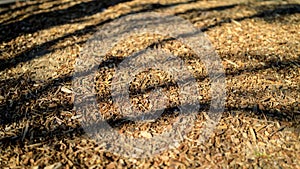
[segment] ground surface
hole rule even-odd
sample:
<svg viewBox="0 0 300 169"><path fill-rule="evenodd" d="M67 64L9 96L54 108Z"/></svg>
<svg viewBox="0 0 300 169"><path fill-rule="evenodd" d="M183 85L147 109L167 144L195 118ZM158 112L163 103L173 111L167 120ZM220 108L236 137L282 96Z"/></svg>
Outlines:
<svg viewBox="0 0 300 169"><path fill-rule="evenodd" d="M10 167L15 168L33 167L40 168L74 168L92 167L99 168L265 168L300 168L300 85L300 5L299 1L195 1L174 0L162 1L151 0L118 2L110 1L92 1L88 0L74 1L69 0L54 1L45 0L21 2L17 4L3 5L0 8L0 87L0 168ZM87 137L80 125L80 113L73 110L72 76L75 60L87 39L102 26L118 17L144 11L153 11L172 14L187 19L206 34L221 59L226 72L227 97L225 110L219 123L210 138L203 143L198 143L197 139L201 133L202 112L206 112L205 105L199 114L192 132L187 135L179 146L154 157L143 159L124 158L105 151L102 145ZM97 89L99 97L99 106L107 111L104 115L116 129L122 133L136 137L151 137L167 128L175 117L174 113L170 112L154 122L130 123L120 121L109 96L109 85L114 70L104 65L99 74ZM201 61L193 59L192 54L176 42L171 41L160 44L188 63L201 88L201 104L209 103L209 79L201 79L205 74ZM139 74L131 85L132 102L138 109L147 108L147 104L139 107L143 94L135 94L148 86L162 85L173 80L167 75L155 70ZM107 57L111 64L116 65L129 54L150 45L156 39L141 36L114 48ZM166 85L166 90L170 90L170 97L176 96L176 85ZM149 84L144 84L143 79L148 79Z"/></svg>

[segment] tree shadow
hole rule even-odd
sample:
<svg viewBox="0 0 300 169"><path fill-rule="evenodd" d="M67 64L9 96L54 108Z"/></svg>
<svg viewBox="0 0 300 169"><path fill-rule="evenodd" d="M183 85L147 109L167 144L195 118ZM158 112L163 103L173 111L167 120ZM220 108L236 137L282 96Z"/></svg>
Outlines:
<svg viewBox="0 0 300 169"><path fill-rule="evenodd" d="M28 3L19 7L14 8L9 10L0 12L0 15L6 13L10 13L12 14L17 11L26 11L32 13L34 13L39 11L42 9L39 6L45 3L52 2L54 2L50 0L46 1L45 0L43 1L36 2L33 4L28 4ZM19 20L24 16L24 12L16 15L12 15L9 19L2 21L2 23L0 24L7 25L9 21L10 22L14 23ZM54 4L50 6L52 7L48 7L47 10L52 10L54 8L67 4L71 3L69 2L62 2L64 3Z"/></svg>
<svg viewBox="0 0 300 169"><path fill-rule="evenodd" d="M214 7L210 8L195 8L187 10L183 12L179 12L175 13L175 15L179 15L191 13L195 13L196 11L196 13L209 11L221 11L233 8L239 5L237 4L230 4L232 5L227 5Z"/></svg>
<svg viewBox="0 0 300 169"><path fill-rule="evenodd" d="M95 3L98 1L91 1L83 4L81 3L63 10L62 12L56 11L49 12L45 14L43 13L36 14L15 23L12 23L8 25L0 26L0 37L3 36L7 38L7 41L14 39L22 34L29 33L33 33L40 30L45 29L63 24L69 23L73 22L74 19L92 15L96 13L101 12L101 10L98 10L97 5L89 4L90 3ZM0 59L0 71L13 67L19 64L19 63L26 62L52 52L51 47L57 43L73 36L81 36L96 32L98 27L107 23L108 23L114 19L109 18L93 25L80 29L68 34L66 34L58 38L51 40L39 45L36 45L24 51L12 58L6 59ZM189 0L191 1L167 4L153 3L143 6L143 9L135 12L128 12L118 17L120 17L141 12L151 11L154 9L161 9L166 8L177 5L195 2L195 0ZM36 25L43 25L40 27L30 27L29 31L17 30L13 30L14 24L16 27L16 29L21 29L21 27L16 25L24 23L28 24L32 20L40 22L37 18L39 17L47 18L47 24L33 24ZM65 13L66 16L71 15L72 17L65 20L57 21L58 13ZM82 8L92 7L93 10L87 13L81 12ZM124 2L119 0L117 2L119 3ZM5 38L1 38L2 40L6 41ZM6 33L1 35L1 29L2 33ZM13 36L9 33L14 34Z"/></svg>
<svg viewBox="0 0 300 169"><path fill-rule="evenodd" d="M71 75L52 80L46 83L44 87L38 86L40 87L33 87L34 82L29 81L27 84L22 84L34 90L35 90L35 96L30 93L26 93L25 95L20 95L19 99L15 99L11 102L6 101L4 105L0 106L1 110L5 115L0 116L3 124L8 124L12 121L10 120L17 110L16 106L19 105L16 103L24 103L31 100L31 99L35 99L41 96L45 91L49 90L54 87L63 83L71 80ZM298 59L292 60L283 60L279 61L275 59L270 60L265 63L265 65L261 65L253 67L251 66L234 70L234 71L229 70L226 72L226 76L236 76L245 73L249 72L254 73L263 70L267 69L272 68L282 69L290 67L294 65L300 65L300 60L298 56ZM5 91L9 91L9 90L23 81L27 81L21 75L19 78L0 81L0 84L2 84L2 91L0 94L4 95ZM119 64L123 60L118 57L113 57L101 63L98 67L104 67L111 63ZM195 77L198 81L202 81L209 78L208 76L198 75ZM173 83L167 83L159 87L174 86ZM157 43L152 43L147 47L153 47ZM149 88L145 89L146 92L150 91L154 88ZM101 98L99 101L105 100L108 96L104 96L104 98ZM40 51L42 56L46 51ZM86 74L83 72L81 72L81 76L84 76ZM169 40L167 39L161 42L162 43L166 42ZM261 56L256 56L259 58L264 58ZM13 106L15 108L9 108ZM5 113L9 111L11 113ZM20 120L22 118L16 118ZM50 43L55 43L54 41ZM52 52L51 50L47 52ZM9 87L6 85L9 84Z"/></svg>
<svg viewBox="0 0 300 169"><path fill-rule="evenodd" d="M66 110L71 111L73 106L71 102L58 103L53 107L49 108L49 105L45 105L46 109L38 109L34 110L34 108L26 109L26 103L33 103L38 101L41 97L47 96L47 93L56 93L61 85L68 83L72 80L72 75L65 75L47 82L36 87L34 86L35 82L23 76L6 80L0 80L1 87L0 94L3 95L8 91L13 92L14 87L20 89L18 98L10 97L0 104L0 125L4 127L13 123L18 123L24 120L33 121L37 120L34 114L38 114L44 118L54 114ZM12 23L9 25L0 26L0 31L7 30L12 27L14 31L18 31L17 35L9 32L4 41L8 41L13 39L22 34L34 32L51 27L71 22L75 19L100 12L98 7L107 7L107 5L99 5L96 1L79 4L64 10L35 15L24 19L24 20ZM21 132L14 136L5 137L0 138L1 146L4 150L7 146L17 144L22 146L26 143L22 139L28 140L32 137L37 138L29 144L45 142L50 142L57 138L61 139L75 135L82 136L84 132L81 126L69 126L59 125L58 127L51 130L41 128L34 126L30 126L31 130L34 131L34 135L26 134L24 137ZM55 51L48 48L53 46L60 41L64 40L74 35L80 36L95 32L97 27L102 25L111 21L113 19L109 19L99 23L76 31L40 45L31 48L12 59L6 60L4 59L0 60L0 71L8 69L21 63L29 61L34 58L42 56L45 54ZM281 69L289 67L295 64L300 65L299 57L295 60L287 60L279 61L275 59L267 62L265 65L254 67L248 67L226 72L226 76L235 76L250 72L255 73L261 70L277 68ZM287 115L281 112L290 112L293 110L274 110L260 109L254 105L249 108L243 108L236 106L226 107L227 111L234 111L239 110L247 112L255 112L259 114L264 114L268 119L282 121L293 121L293 114ZM234 19L238 21L253 18L274 18L276 14L287 15L299 13L299 4L287 5L277 7L277 9L267 10L251 16ZM41 27L34 27L23 32L19 26L30 23L40 17L44 17L49 18L50 23L46 24ZM114 128L133 123L125 118L118 118L112 117L106 120ZM149 11L159 8L169 7L176 4L169 5L153 4L138 12ZM81 14L76 10L82 7L86 8L91 5L97 6L85 14ZM234 7L236 5L230 5L207 9L201 9L206 11L215 10L226 10ZM120 63L123 59L113 58L102 63L99 67L106 66L110 62ZM167 109L162 117L168 116L179 107L174 106ZM222 24L223 23L231 23L230 17L228 21L220 22L202 29L204 31ZM61 21L55 21L55 17L65 14L68 17ZM172 82L158 86L161 87L176 86ZM104 101L111 97L109 95L105 95L97 100ZM195 79L203 80L209 77L200 75ZM154 88L150 86L144 92L149 92ZM71 12L75 12L75 16L68 16ZM139 93L141 91L133 91L132 95ZM25 131L25 127L21 127L19 131ZM204 109L208 107L208 103L203 105ZM197 9L193 9L187 12L197 11ZM29 87L30 91L24 93ZM36 49L37 53L31 53ZM122 16L124 16L132 13L128 13ZM42 138L43 142L39 139Z"/></svg>
<svg viewBox="0 0 300 169"><path fill-rule="evenodd" d="M225 23L231 23L233 19L236 21L242 21L248 19L258 18L262 18L266 21L268 22L272 22L276 20L277 15L285 16L294 14L299 13L300 13L300 5L298 4L289 4L285 5L276 5L272 7L275 9L262 10L255 14L250 16L246 16L238 18L225 18L220 21L215 23L201 28L202 31L204 32L215 27L220 26Z"/></svg>
<svg viewBox="0 0 300 169"><path fill-rule="evenodd" d="M0 38L2 43L7 42L21 35L31 33L37 32L41 30L69 23L73 20L79 18L92 15L102 11L103 9L115 4L125 2L129 0L115 0L110 2L104 1L95 1L83 2L64 9L57 10L35 14L29 16L21 20L6 24L0 26Z"/></svg>
<svg viewBox="0 0 300 169"><path fill-rule="evenodd" d="M14 1L13 3L7 3L0 5L0 8L4 8L4 10L0 12L0 16L1 15L8 12L12 13L14 12L23 10L30 7L34 7L34 8L44 3L51 2L54 0L49 0L33 1L27 2L23 3L25 2L19 2L21 3L20 5L16 5L15 0Z"/></svg>
<svg viewBox="0 0 300 169"><path fill-rule="evenodd" d="M16 3L16 1L14 0L4 0L0 2L0 7L4 7L9 6Z"/></svg>
<svg viewBox="0 0 300 169"><path fill-rule="evenodd" d="M10 124L14 122L18 122L27 117L32 112L38 112L42 115L46 115L44 113L55 111L59 111L59 110L67 108L68 109L72 108L72 104L68 105L57 103L58 106L49 107L50 102L46 103L42 106L43 108L32 107L28 108L32 103L36 102L43 97L47 97L47 94L52 93L52 94L58 91L61 84L71 81L72 76L68 75L58 78L49 81L40 85L39 82L33 81L28 75L24 74L19 77L6 80L0 80L1 87L2 85L0 94L3 96L7 95L4 101L0 105L0 125L3 126L7 124ZM12 91L16 89L20 91Z"/></svg>
<svg viewBox="0 0 300 169"><path fill-rule="evenodd" d="M30 16L20 21L6 25L0 25L0 32L1 32L6 34L0 34L0 37L3 36L2 40L7 41L11 40L17 37L22 34L29 33L33 33L40 30L45 29L67 23L72 22L73 19L79 18L91 15L99 12L97 4L88 4L91 3L98 3L95 1L83 3L81 3L60 11L55 11L47 12L46 14L42 13ZM80 36L88 34L96 31L95 28L111 21L113 19L108 19L94 25L86 27L58 38L30 48L23 52L17 55L13 58L7 59L0 59L0 71L13 67L20 63L29 61L33 59L52 52L54 50L49 50L49 48L59 42L73 36ZM288 15L300 12L300 5L296 4L290 4L281 6L276 6L271 10L266 10L253 15L234 19L240 21L247 19L256 18L265 18L269 20L273 18L278 14L283 15ZM140 12L151 11L155 9L161 9L176 5L185 4L181 2L182 3L178 3L163 5L158 3L156 4L151 4L145 7L142 10L134 12L130 12L120 16L124 16ZM238 5L234 4L235 5L221 6L212 8L204 9L191 9L187 11L178 13L176 15L198 11L226 10L233 8ZM40 16L42 18L47 18L47 24L38 23L32 25L42 25L42 27L30 27L30 29L24 31L20 30L23 26L17 26L24 24L31 25L28 23L35 21L39 21ZM224 23L229 23L233 20L230 17L221 21L206 27L201 28L202 31L206 31L211 28L218 26ZM86 13L82 13L77 11L81 6L83 9L91 6L97 6L90 11ZM58 14L61 15L60 13L66 14L67 18L60 21L57 21ZM124 1L118 1L114 3L120 3ZM193 1L188 1L186 3L195 2ZM69 18L68 14L72 14ZM18 30L13 30L16 28Z"/></svg>
<svg viewBox="0 0 300 169"><path fill-rule="evenodd" d="M256 73L262 70L271 69L275 69L278 71L283 69L292 67L300 65L300 58L298 55L298 57L292 60L288 59L278 60L277 58L273 58L264 62L264 65L259 65L253 66L249 65L243 68L237 68L237 69L233 71L232 70L228 70L227 69L226 76L236 76L247 73ZM258 56L260 55L256 56L259 57L263 58L263 56Z"/></svg>
<svg viewBox="0 0 300 169"><path fill-rule="evenodd" d="M96 1L83 2L70 7L65 9L57 10L35 14L29 16L19 21L13 22L8 24L0 25L0 35L1 43L10 41L21 35L31 33L38 32L38 31L65 24L70 23L77 19L93 15L97 13L102 12L104 8L108 8L110 6L129 1L130 0L124 0L104 1L100 1L96 0ZM155 9L160 9L187 3L195 2L195 0L188 0L190 1L165 4L155 3L151 3L143 6L143 8L140 12L147 11ZM133 12L136 13L138 12Z"/></svg>
<svg viewBox="0 0 300 169"><path fill-rule="evenodd" d="M30 88L27 92L20 94L18 98L9 98L0 104L0 117L1 121L0 123L2 127L14 123L18 123L25 120L33 121L37 118L34 114L39 114L39 116L44 116L44 118L55 115L59 116L60 111L71 111L73 107L73 103L69 101L62 103L58 103L53 107L49 108L49 107L49 103L45 105L48 108L42 109L33 107L26 110L27 103L32 103L39 102L39 99L43 97L48 97L48 94L58 93L63 94L58 88L65 83L69 83L72 79L72 75L66 75L49 81L41 86L34 87L35 82L23 76L16 79L2 80L0 83L2 86L0 94L2 94L14 88L21 83L20 91ZM294 117L293 110L289 110L284 107L281 109L261 109L254 105L250 105L246 108L229 106L226 107L226 111L236 111L253 112L261 116L261 118L265 117L269 120L288 121L293 121ZM34 137L40 138L41 137L48 138L43 140L53 139L55 137L64 137L66 133L66 126L62 125L52 130L40 129L36 127L31 128L35 133ZM286 68L291 66L295 63L299 63L299 60L287 62L287 61L273 63L272 61L264 66L251 69L238 70L237 72L233 72L227 75L234 76L239 75L243 73L250 72L254 73L260 70L264 70L270 68L274 69L277 65L280 68ZM113 128L118 128L124 125L133 124L134 122L125 118L117 118L113 116L106 120ZM24 138L30 140L30 135L23 136L21 132L20 135L1 138L2 145L16 143L20 144ZM149 92L154 88L158 87L165 88L172 86L176 87L176 84L172 83L166 83L156 86L150 86L141 91L130 91L131 96L137 95ZM80 126L74 127L67 126L68 130L67 131L74 134L85 134ZM105 94L107 95L97 96L97 100L100 102L109 102L111 99L110 93ZM162 118L167 117L179 107L177 106L173 106L166 109L165 113L163 113ZM116 60L112 58L108 61L102 62L101 67L105 67L111 61L115 61L119 63L123 60L119 58ZM200 103L202 108L198 111L203 111L209 109L209 102ZM202 76L195 77L196 79L205 77ZM244 94L248 91L239 91ZM85 76L84 72L79 75ZM32 143L36 143L34 140ZM24 132L25 128L22 129Z"/></svg>

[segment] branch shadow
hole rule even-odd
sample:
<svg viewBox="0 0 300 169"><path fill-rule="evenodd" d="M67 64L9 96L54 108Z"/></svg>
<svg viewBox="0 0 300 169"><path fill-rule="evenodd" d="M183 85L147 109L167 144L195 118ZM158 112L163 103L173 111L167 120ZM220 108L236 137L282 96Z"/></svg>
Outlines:
<svg viewBox="0 0 300 169"><path fill-rule="evenodd" d="M28 102L37 102L39 98L40 98L48 93L54 93L59 90L59 86L72 80L72 75L65 75L53 80L51 80L40 86L34 87L35 81L25 81L28 79L22 76L8 80L4 80L0 81L1 89L0 94L4 94L20 84L20 91L30 87L31 91L27 93L21 93L18 98L11 98L6 100L0 104L0 123L3 127L10 124L24 120L34 121L34 118L30 119L30 114L36 114L36 111L45 118L49 115L65 110L71 110L73 106L71 102L67 102L63 104L58 104L52 108L40 109L35 110L22 108ZM68 137L71 135L84 135L84 132L81 126L71 127L62 125L52 130L47 130L32 126L31 130L34 131L34 136L28 134L24 136L20 133L16 136L1 138L0 139L1 146L4 150L7 146L16 144L22 146L26 143L22 139L28 140L32 137L37 137L30 144L45 142L50 142L57 138L62 139ZM53 52L53 50L48 50L49 46L52 46L58 42L74 35L80 36L95 31L97 26L110 22L113 19L109 19L95 25L87 27L81 30L63 36L30 49L10 60L0 60L0 71L13 67L22 62L28 61L34 58L39 57L47 53ZM227 76L236 76L248 72L257 72L261 70L277 67L278 68L284 68L292 66L294 64L300 65L299 56L298 59L291 61L281 61L275 60L269 61L263 66L259 66L254 68L249 67L226 73ZM261 114L265 114L269 119L282 121L289 120L293 120L293 115L287 116L279 110L264 110L258 109L254 106L251 108L227 107L227 111L232 111L241 110L247 112L255 112ZM237 20L239 21L250 18L261 17L259 18L272 17L277 13L283 15L287 15L295 13L299 13L299 5L296 4L291 6L283 6L278 9L265 11L249 17L243 17ZM33 28L24 33L33 32L66 23L71 22L72 19L82 17L82 15L75 15L74 17L70 17L61 22L55 22L52 17L57 15L52 12L44 14L48 17L52 18L51 24L45 25L41 28ZM133 123L133 122L124 118L118 118L112 117L106 120L114 128ZM10 25L11 26L21 25L25 22L31 22L30 20L37 18L43 14L30 17L24 20ZM123 59L113 58L112 59L104 62L99 67L105 66L109 63L114 62L117 64L120 63ZM169 7L168 5L153 5L139 12L160 8ZM174 106L167 109L166 110L162 117L166 117L179 107ZM234 7L235 5L219 7L206 10L226 10ZM67 14L79 7L80 5L62 11L59 13ZM202 29L204 31L217 26L223 23L221 22ZM105 94L102 98L97 98L101 101L107 100L110 96ZM6 38L6 41L13 39L22 34L23 33L17 33L18 35ZM167 87L177 84L167 83L158 87ZM98 10L94 9L86 15L91 15L98 12ZM207 76L199 76L195 79L202 80L208 78ZM149 92L154 88L153 87L149 87L144 91ZM7 25L3 27L0 27L0 31L4 29L8 29ZM135 91L130 94L134 95L141 91ZM208 104L203 104L204 109L208 107ZM37 53L32 53L33 50L37 50ZM195 8L189 12L197 10ZM225 22L231 22L230 18L229 20ZM25 127L20 129L24 131ZM88 4L80 4L84 6ZM284 110L288 112L292 110ZM38 138L43 138L42 141Z"/></svg>
<svg viewBox="0 0 300 169"><path fill-rule="evenodd" d="M22 103L30 102L28 101L32 100L36 100L46 92L57 90L57 86L61 85L61 84L66 82L70 82L72 77L71 75L67 75L50 81L42 86L34 87L35 82L31 81L27 81L26 76L20 76L19 78L15 79L4 80L0 81L0 83L3 87L1 89L0 94L4 95L6 91L9 91L14 88L21 83L20 90L23 90L22 87L29 88L35 92L30 92L25 94L21 94L19 98L15 98L12 100L7 100L0 106L0 110L3 114L0 114L1 119L0 124L8 124L12 122L11 119L13 119L18 121L26 116L25 114L21 117L13 118L15 114L17 114L19 108ZM248 72L255 73L267 69L276 69L278 70L287 68L292 67L295 65L300 65L300 57L294 60L283 60L279 61L275 59L270 60L265 63L265 65L261 65L253 67L251 66L243 68L237 69L234 71L226 70L226 76L232 77L240 75ZM103 62L96 67L108 67L111 62L117 65L124 60L118 57L112 56L111 58ZM209 78L207 75L200 75L195 76L196 81L202 81ZM165 87L176 86L176 84L171 82L164 84L155 87ZM104 97L98 98L98 101L103 101L110 97L107 95L102 96ZM153 48L158 43L154 42L146 47L147 49L148 47ZM87 72L80 72L77 76L85 76ZM154 88L150 86L143 91L148 92ZM163 41L160 43L166 43L169 39ZM133 91L132 94L141 91ZM261 56L257 56L257 58L264 58Z"/></svg>
<svg viewBox="0 0 300 169"><path fill-rule="evenodd" d="M33 4L28 4L28 3L19 7L14 8L10 10L0 12L0 15L6 13L10 13L12 14L17 11L26 11L32 13L38 12L38 11L42 9L39 6L45 3L52 2L54 1L49 0L47 0L36 2ZM18 19L20 22L20 17L21 19L24 15L24 12L16 15L13 15L8 19L2 22L1 24L6 25L8 25L9 22L16 23ZM51 5L51 7L48 7L47 10L51 10L56 7L70 3L71 2L64 2L62 3Z"/></svg>
<svg viewBox="0 0 300 169"><path fill-rule="evenodd" d="M250 16L246 16L238 18L234 18L234 20L239 21L239 22L248 19L259 18L263 18L265 21L272 22L275 20L277 15L285 16L294 14L299 13L300 13L300 5L298 4L288 4L286 5L279 5L272 7L275 9L272 9L264 10L255 14ZM202 28L200 29L204 32L215 27L220 26L225 23L231 23L233 18L224 18L223 20L211 25Z"/></svg>
<svg viewBox="0 0 300 169"><path fill-rule="evenodd" d="M14 122L18 122L27 117L32 112L37 112L42 114L40 115L46 115L47 112L58 111L65 108L72 109L72 105L57 104L59 106L49 107L50 102L45 104L43 109L38 108L34 107L28 108L28 106L33 103L38 101L42 96L47 97L47 93L55 93L59 90L59 86L64 83L71 81L72 77L71 75L68 75L48 81L42 85L34 86L39 83L32 80L24 74L19 77L0 81L1 86L0 94L3 96L7 95L5 100L0 104L0 125L3 126ZM17 88L20 91L12 91ZM28 90L24 94L23 90Z"/></svg>
<svg viewBox="0 0 300 169"><path fill-rule="evenodd" d="M16 66L20 63L29 61L33 59L54 51L48 49L60 41L73 36L81 36L89 33L94 32L96 27L102 25L111 21L113 19L108 19L97 24L93 25L63 36L58 38L33 47L19 54L13 58L7 59L0 59L0 71ZM75 12L75 15L72 15L72 17L65 20L56 22L56 17L55 13L71 13L71 11L76 11L76 9L82 6L85 7L94 4L78 4L67 9L62 10L61 12L57 11L49 12L46 14L38 14L29 17L37 18L42 16L49 19L51 21L47 21L48 25L46 24L42 24L43 26L39 28L34 28L27 30L32 33L42 29L47 29L47 28L70 22L73 18L83 17L81 13L79 14ZM288 15L300 12L300 5L296 4L290 4L288 5L276 7L276 9L264 11L251 16L243 17L234 20L241 21L245 19L249 19L258 17L263 18L271 18L278 14L284 15ZM11 29L17 25L23 23L28 23L32 20L37 20L28 18L30 19L25 18L25 19L16 23L12 23L8 25L0 26L0 30L4 30L5 36L11 40L23 33L28 33L20 30L15 30ZM125 14L120 16L124 16L140 12L150 11L154 9L166 8L171 6L183 4L183 3L176 3L174 4L169 4L165 5L157 4L150 4L150 6L146 7L142 10L135 12ZM211 28L221 25L223 23L230 23L232 19L228 18L222 21L206 27L200 28L204 32ZM236 5L221 6L213 8L203 9L199 9L200 11L223 10L232 8L236 6ZM175 15L197 11L197 9L191 9L185 12L178 13ZM10 36L10 33L7 33L8 30L12 30L11 33L17 32L18 35L14 36ZM91 15L101 11L93 10L85 15ZM195 1L189 1L184 3L194 2ZM122 1L118 1L115 3L119 3ZM21 27L17 26L18 29Z"/></svg>
<svg viewBox="0 0 300 169"><path fill-rule="evenodd" d="M29 3L27 2L20 2L22 3L18 5L17 6L15 2L13 3L9 3L0 5L0 8L4 8L4 10L0 12L0 15L7 13L7 12L12 13L16 12L17 11L26 10L26 8L36 8L40 5L44 3L51 2L53 2L53 0L43 0L39 1L30 1Z"/></svg>
<svg viewBox="0 0 300 169"><path fill-rule="evenodd" d="M14 22L6 24L0 26L0 30L1 34L0 35L1 43L10 41L10 40L14 39L19 36L24 34L37 32L41 30L69 23L73 20L79 18L92 15L102 11L103 9L116 4L128 1L129 0L115 0L110 2L94 1L84 2L77 4L65 9L57 10L35 14L29 16L19 21Z"/></svg>
<svg viewBox="0 0 300 169"><path fill-rule="evenodd" d="M90 16L103 11L103 9L107 8L114 5L125 2L129 1L131 0L117 0L106 2L108 1L100 1L96 0L96 1L83 2L70 7L66 9L57 10L48 12L44 12L32 15L29 16L19 21L13 22L8 24L0 25L0 39L1 39L0 43L7 42L12 40L21 35L29 33L33 33L42 30L61 25L71 23L75 20L81 18L85 17ZM143 6L143 9L138 12L142 12L149 11L155 9L160 9L187 3L195 2L195 0L188 0L190 1L165 4L155 3L151 3Z"/></svg>
<svg viewBox="0 0 300 169"><path fill-rule="evenodd" d="M79 4L63 10L60 12L58 11L48 12L46 16L42 13L34 15L29 17L29 19L26 18L16 23L12 23L9 25L0 26L0 31L4 30L5 36L11 40L23 34L28 33L32 33L38 31L42 29L47 29L50 27L57 26L62 24L71 23L73 19L91 15L102 11L96 10L94 8L98 9L97 6L90 4ZM96 32L97 30L96 28L112 21L113 19L109 18L93 25L80 29L68 34L66 34L58 38L51 40L39 45L36 45L24 51L12 58L6 59L0 59L0 71L13 67L21 63L26 62L52 52L51 47L57 43L73 36L81 36ZM151 11L155 9L161 9L166 8L177 5L195 2L195 0L191 0L186 2L181 2L169 4L151 3L147 5L143 6L143 9L133 12L128 12L118 17L120 17L142 12ZM18 25L22 23L27 23L34 19L30 18L37 18L42 16L47 19L47 24L33 24L36 25L44 25L41 27L31 27L28 31L16 30L11 29L13 25ZM92 12L83 15L81 11L76 11L76 9L82 6L85 7L90 6L94 6ZM61 21L56 22L57 20L58 13L62 13L71 14L72 18ZM123 1L118 0L117 2L119 3L128 1L129 0ZM15 34L15 36L8 33L5 31L11 31L12 34ZM21 28L20 26L17 26L17 30ZM98 1L93 1L91 2L95 3ZM6 38L0 38L4 40ZM72 14L75 12L76 15ZM0 37L2 36L0 32ZM17 34L14 33L17 32Z"/></svg>
<svg viewBox="0 0 300 169"><path fill-rule="evenodd" d="M49 81L44 85L30 91L33 93L25 93L20 96L20 98L13 100L13 102L8 101L0 105L0 117L2 126L9 125L13 123L17 123L22 121L22 119L29 121L35 121L36 117L30 118L31 114L35 114L37 113L45 118L55 115L59 116L59 112L68 110L72 110L73 106L72 102L67 102L64 104L59 104L54 107L45 109L36 109L35 111L32 109L24 110L17 106L26 105L26 102L31 102L29 101L37 102L40 97L45 96L46 93L55 93L63 83L70 82L73 76L65 76ZM55 139L62 139L66 137L81 136L85 135L85 132L80 125L73 127L62 124L51 130L39 127L33 122L30 127L30 131L24 136L22 132L17 135L0 138L1 147L4 148L11 145L15 145L24 146L25 144L48 143ZM291 112L292 110L259 109L255 104L251 107L243 108L230 106L226 108L226 112L238 111L249 112L249 114L254 112L264 120L265 116L268 120L289 121L294 120L294 114L287 114L287 112ZM112 128L117 129L125 125L131 125L136 122L129 120L125 117L123 118L117 118L112 116L108 119L106 121ZM160 118L168 118L176 110L178 110L178 106L173 106L166 109ZM1 84L14 84L16 85L25 80L25 79L21 77L13 80L1 81ZM198 111L203 111L209 109L209 103L201 103L201 109ZM98 97L98 101L108 101L111 96L109 95ZM170 83L160 85L160 87L167 87L177 84ZM139 94L144 92L138 91L132 91L131 95ZM151 86L145 89L148 93L154 88ZM23 113L16 116L13 115L18 112ZM289 64L285 64L280 66L283 67L289 66ZM29 81L28 84L34 84L34 81ZM2 88L6 91L10 88ZM25 131L25 127L20 130ZM27 86L31 89L32 85ZM262 70L267 67L261 67ZM101 65L105 67L105 64Z"/></svg>
<svg viewBox="0 0 300 169"><path fill-rule="evenodd" d="M237 4L230 4L232 5L227 5L214 7L210 8L195 8L187 10L183 12L179 12L175 13L175 15L179 15L191 13L198 12L214 11L220 11L230 9L235 7L239 5Z"/></svg>

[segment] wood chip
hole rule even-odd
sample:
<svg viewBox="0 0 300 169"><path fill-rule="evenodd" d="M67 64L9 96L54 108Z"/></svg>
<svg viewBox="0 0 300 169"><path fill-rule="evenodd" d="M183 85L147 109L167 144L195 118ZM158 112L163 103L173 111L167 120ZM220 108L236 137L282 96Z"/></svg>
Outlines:
<svg viewBox="0 0 300 169"><path fill-rule="evenodd" d="M0 5L0 153L0 168L128 168L279 168L299 168L300 153L299 124L300 119L299 65L300 33L299 29L300 21L299 4L295 0L287 1L274 1L250 0L245 3L219 0L209 1L179 0L167 1L148 0L146 1L110 0L97 1L89 0L45 0L35 1L25 0L17 4ZM174 134L176 138L172 144L167 142L162 153L146 158L132 158L108 151L112 146L108 136L98 142L88 135L82 124L92 130L103 117L119 134L143 140L148 144L162 133L176 129L173 122L179 122L179 129L186 118L178 118L181 104L186 100L181 95L189 96L186 91L181 91L180 79L163 70L140 70L132 77L122 77L123 80L133 78L128 84L129 102L139 115L143 115L149 110L167 106L162 115L154 120L135 121L125 120L126 115L119 111L112 98L112 87L123 82L112 83L116 71L128 57L145 49L154 49L161 47L179 59L195 79L199 90L199 96L190 96L199 100L201 112L195 113L195 124L190 124L191 132ZM206 50L210 43L213 49L205 51L193 51L189 45L173 37L169 37L151 32L122 39L115 39L116 44L112 45L105 55L94 58L100 52L97 45L92 53L83 63L101 62L97 68L93 81L80 81L77 86L71 78L77 70L84 76L89 73L89 67L78 67L78 59L91 41L89 38L100 29L129 14L138 14L143 11L156 12L178 16L193 24L195 28L203 31L209 42L202 47ZM219 107L210 105L214 97L211 90L212 82L223 74L215 71L220 69L213 64L207 65L206 61L212 61L209 53L216 54L221 59L226 77L226 100L224 112L216 128L205 128L205 121L215 119L206 112ZM96 96L98 106L96 111L88 109L82 112L74 102L78 103L91 96ZM95 94L79 97L73 93L83 89L87 83L94 83ZM159 88L163 91L166 102L158 102L160 97L151 97L151 92ZM129 142L124 143L120 142L122 146L130 147L136 153L145 153L141 146L130 146ZM198 58L195 52L203 53L204 60ZM136 62L148 66L138 56ZM216 75L214 80L209 77L211 73ZM89 119L86 123L81 123L85 117ZM124 35L130 32L125 30Z"/></svg>
<svg viewBox="0 0 300 169"><path fill-rule="evenodd" d="M141 131L140 134L142 137L148 138L152 138L152 134L146 131Z"/></svg>
<svg viewBox="0 0 300 169"><path fill-rule="evenodd" d="M225 58L224 59L225 61L231 64L236 67L239 67L239 65L234 62L229 60Z"/></svg>
<svg viewBox="0 0 300 169"><path fill-rule="evenodd" d="M62 163L60 162L53 164L45 167L44 169L59 169L62 165Z"/></svg>
<svg viewBox="0 0 300 169"><path fill-rule="evenodd" d="M251 126L249 129L249 130L251 134L252 138L253 141L256 142L256 135L254 130Z"/></svg>
<svg viewBox="0 0 300 169"><path fill-rule="evenodd" d="M63 86L62 88L61 86L61 91L68 94L72 93L73 92L69 89Z"/></svg>

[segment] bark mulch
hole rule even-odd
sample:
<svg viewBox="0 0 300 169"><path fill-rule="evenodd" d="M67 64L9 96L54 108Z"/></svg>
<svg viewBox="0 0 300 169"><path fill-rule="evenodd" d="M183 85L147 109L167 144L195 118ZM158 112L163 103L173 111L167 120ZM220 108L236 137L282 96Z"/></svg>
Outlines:
<svg viewBox="0 0 300 169"><path fill-rule="evenodd" d="M295 0L282 1L278 0L263 1L259 0L239 1L226 1L167 0L163 1L151 0L120 1L64 0L40 0L0 5L0 164L0 168L177 168L300 168L300 49L300 2ZM87 136L80 124L81 115L73 109L74 97L72 82L75 61L87 40L102 26L119 17L144 11L154 11L164 13L170 13L188 20L196 27L202 30L211 42L222 61L225 70L227 97L225 110L220 121L210 138L203 143L198 142L203 115L200 111L192 130L176 148L167 150L156 156L145 159L126 158L105 151L103 146ZM166 113L156 121L136 122L121 122L122 115L118 114L110 96L110 86L115 66L130 53L144 48L155 42L168 50L186 62L197 81L201 90L199 97L203 105L210 102L209 79L203 77L206 73L201 61L195 59L190 51L176 40L164 42L160 41L162 37L158 35L146 35L133 38L113 48L107 58L111 62L99 69L98 77L95 81L99 105L105 111L103 115L115 129L121 133L135 137L153 137L168 128L176 117L176 111ZM157 70L149 70L136 76L130 85L131 100L136 109L148 110L147 93L140 92L155 86L164 86L164 90L169 92L170 101L176 106L177 101L176 86L169 75ZM204 106L202 113L208 109Z"/></svg>

